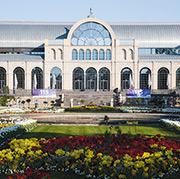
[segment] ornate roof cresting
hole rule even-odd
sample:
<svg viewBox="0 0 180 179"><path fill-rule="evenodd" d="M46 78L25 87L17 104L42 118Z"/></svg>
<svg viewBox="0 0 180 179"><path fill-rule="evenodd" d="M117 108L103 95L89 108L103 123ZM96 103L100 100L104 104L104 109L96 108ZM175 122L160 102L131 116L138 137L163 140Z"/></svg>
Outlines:
<svg viewBox="0 0 180 179"><path fill-rule="evenodd" d="M87 16L87 18L94 18L93 11L91 7L90 10L90 15Z"/></svg>

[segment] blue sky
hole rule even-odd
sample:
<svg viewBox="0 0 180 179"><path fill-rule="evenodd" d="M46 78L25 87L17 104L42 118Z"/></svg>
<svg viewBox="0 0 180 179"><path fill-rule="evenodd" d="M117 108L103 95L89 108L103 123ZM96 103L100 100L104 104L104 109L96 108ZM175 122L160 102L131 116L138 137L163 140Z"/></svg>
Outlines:
<svg viewBox="0 0 180 179"><path fill-rule="evenodd" d="M81 19L86 18L89 13L89 10L92 5L95 17L103 20L109 22L180 22L180 0L64 0L29 0L1 0L0 21L58 21L62 21L75 22Z"/></svg>

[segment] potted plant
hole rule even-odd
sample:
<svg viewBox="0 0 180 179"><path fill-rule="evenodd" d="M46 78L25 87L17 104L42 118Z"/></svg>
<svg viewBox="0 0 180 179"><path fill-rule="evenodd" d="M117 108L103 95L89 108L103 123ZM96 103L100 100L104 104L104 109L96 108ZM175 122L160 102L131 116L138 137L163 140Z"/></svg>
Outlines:
<svg viewBox="0 0 180 179"><path fill-rule="evenodd" d="M28 107L29 109L29 104L31 101L31 99L26 99L26 102L28 103Z"/></svg>
<svg viewBox="0 0 180 179"><path fill-rule="evenodd" d="M24 107L24 105L26 101L24 101L24 100L20 102L23 104L23 109Z"/></svg>
<svg viewBox="0 0 180 179"><path fill-rule="evenodd" d="M82 106L85 102L85 101L83 98L80 102L82 103Z"/></svg>
<svg viewBox="0 0 180 179"><path fill-rule="evenodd" d="M64 107L64 101L61 101L61 107Z"/></svg>

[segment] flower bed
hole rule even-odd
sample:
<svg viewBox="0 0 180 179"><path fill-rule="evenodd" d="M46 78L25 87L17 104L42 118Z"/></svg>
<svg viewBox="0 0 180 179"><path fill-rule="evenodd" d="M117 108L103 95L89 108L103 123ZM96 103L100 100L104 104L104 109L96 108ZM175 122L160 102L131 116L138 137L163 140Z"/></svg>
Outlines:
<svg viewBox="0 0 180 179"><path fill-rule="evenodd" d="M160 122L161 126L162 126L167 129L178 134L180 134L180 119L161 119Z"/></svg>
<svg viewBox="0 0 180 179"><path fill-rule="evenodd" d="M24 170L28 167L35 169L39 169L43 167L46 171L55 170L67 171L72 170L78 174L96 178L153 178L170 173L172 170L180 168L180 140L176 139L170 139L167 137L163 138L159 135L149 138L139 135L133 136L125 134L116 136L114 134L108 138L102 136L84 137L86 136L62 137L58 137L51 139L48 138L39 140L34 138L30 139L14 139L9 144L9 148L0 151L0 173L8 173L9 171L18 172Z"/></svg>
<svg viewBox="0 0 180 179"><path fill-rule="evenodd" d="M113 107L109 106L105 106L93 105L87 105L83 106L76 106L68 108L65 108L65 112L122 112L120 109L120 108Z"/></svg>
<svg viewBox="0 0 180 179"><path fill-rule="evenodd" d="M36 127L37 126L37 122L36 120L28 119L13 118L5 119L7 118L2 118L1 120L0 118L1 126L6 126L4 127L0 130L0 141L1 145L6 141L14 138L24 133L25 132L29 131Z"/></svg>

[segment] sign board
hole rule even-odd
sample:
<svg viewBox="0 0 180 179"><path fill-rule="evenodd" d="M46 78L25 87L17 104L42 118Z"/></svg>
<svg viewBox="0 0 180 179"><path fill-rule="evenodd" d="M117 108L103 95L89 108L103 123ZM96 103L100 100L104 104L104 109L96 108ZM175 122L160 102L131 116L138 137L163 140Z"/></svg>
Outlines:
<svg viewBox="0 0 180 179"><path fill-rule="evenodd" d="M151 98L151 90L149 89L128 89L127 92L127 98Z"/></svg>
<svg viewBox="0 0 180 179"><path fill-rule="evenodd" d="M33 97L56 97L56 89L33 89Z"/></svg>

